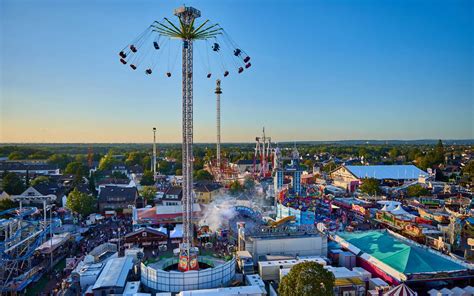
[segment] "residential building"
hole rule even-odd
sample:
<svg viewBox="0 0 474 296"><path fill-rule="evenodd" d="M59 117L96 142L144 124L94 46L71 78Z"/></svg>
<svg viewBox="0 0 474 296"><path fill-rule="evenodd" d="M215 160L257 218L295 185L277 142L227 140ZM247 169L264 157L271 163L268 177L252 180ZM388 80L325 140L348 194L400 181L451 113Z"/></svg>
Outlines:
<svg viewBox="0 0 474 296"><path fill-rule="evenodd" d="M131 213L133 207L143 207L143 199L139 195L138 191L136 187L126 187L110 186L106 186L99 191L98 201L99 211L103 212L107 210L121 210L125 213Z"/></svg>
<svg viewBox="0 0 474 296"><path fill-rule="evenodd" d="M194 186L194 190L196 195L196 202L202 204L208 204L210 203L215 199L213 198L219 194L222 187L220 184L212 182L207 182L203 183L198 183Z"/></svg>
<svg viewBox="0 0 474 296"><path fill-rule="evenodd" d="M178 187L174 186L170 187L165 190L164 195L161 200L162 205L167 206L181 205L182 195L182 187Z"/></svg>
<svg viewBox="0 0 474 296"><path fill-rule="evenodd" d="M15 161L0 161L0 171L6 171L24 175L28 173L30 176L37 175L60 175L60 169L55 165L44 163L34 163Z"/></svg>

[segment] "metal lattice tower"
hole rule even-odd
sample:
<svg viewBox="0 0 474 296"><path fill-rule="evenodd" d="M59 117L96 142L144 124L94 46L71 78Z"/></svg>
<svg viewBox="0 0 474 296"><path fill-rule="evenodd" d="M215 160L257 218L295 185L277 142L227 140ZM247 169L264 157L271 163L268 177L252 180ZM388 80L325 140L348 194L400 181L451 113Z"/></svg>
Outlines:
<svg viewBox="0 0 474 296"><path fill-rule="evenodd" d="M235 66L238 74L251 67L250 56L235 43L219 24L212 24L209 19L198 24L195 20L201 16L201 11L192 7L183 6L174 10L174 15L178 17L179 23L174 23L165 17L162 21L156 21L132 42L119 52L120 62L125 65L129 65L132 70L137 70L146 61L150 48L155 54L148 55L152 60L159 57L163 47L168 46L168 54L170 40L179 39L182 43L181 47L182 55L182 152L183 196L182 200L183 212L183 240L179 251L180 255L179 270L184 271L198 269L197 255L198 249L193 246L193 202L194 198L193 185L193 56L194 42L200 40L212 40L212 51L214 56L220 59L219 65L223 68L223 77L227 77L229 73L224 56L225 52L229 53L231 64ZM151 61L145 71L145 75L151 75L157 66L157 62ZM209 73L205 76L209 79L212 75L208 62ZM166 76L171 77L172 70L168 69ZM220 132L218 131L218 141L220 144ZM154 39L149 43L150 37ZM224 43L226 47L219 45ZM154 155L156 149L154 143ZM222 161L219 156L219 163Z"/></svg>
<svg viewBox="0 0 474 296"><path fill-rule="evenodd" d="M182 157L183 189L183 247L188 254L193 242L193 228L192 223L193 201L193 147L193 39L183 39L182 50ZM175 10L175 14L184 25L189 26L197 18L201 15L199 10L191 7L181 7Z"/></svg>
<svg viewBox="0 0 474 296"><path fill-rule="evenodd" d="M155 183L157 179L157 169L156 171L157 166L157 162L156 143L156 127L153 127L153 158L152 162L153 170L153 176Z"/></svg>
<svg viewBox="0 0 474 296"><path fill-rule="evenodd" d="M221 82L219 79L216 82L216 88L215 92L216 96L216 122L217 136L216 151L217 167L220 171L221 169L221 135L220 110L220 95L222 91L220 86Z"/></svg>

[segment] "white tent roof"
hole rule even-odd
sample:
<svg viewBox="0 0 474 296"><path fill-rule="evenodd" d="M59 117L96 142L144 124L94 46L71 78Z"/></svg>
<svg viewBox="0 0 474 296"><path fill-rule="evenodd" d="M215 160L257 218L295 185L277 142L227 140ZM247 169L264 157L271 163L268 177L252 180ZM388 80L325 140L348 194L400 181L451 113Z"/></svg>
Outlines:
<svg viewBox="0 0 474 296"><path fill-rule="evenodd" d="M402 215L413 216L413 215L404 210L402 206L400 205L399 205L394 209L390 211L390 212L395 215Z"/></svg>
<svg viewBox="0 0 474 296"><path fill-rule="evenodd" d="M446 288L444 288L439 291L443 294L441 295L453 295L453 293L451 292L452 291Z"/></svg>
<svg viewBox="0 0 474 296"><path fill-rule="evenodd" d="M451 291L453 294L453 296L467 296L470 294L467 292L463 289L459 287L454 287Z"/></svg>
<svg viewBox="0 0 474 296"><path fill-rule="evenodd" d="M464 289L465 291L469 293L474 294L474 287L470 286L466 286Z"/></svg>
<svg viewBox="0 0 474 296"><path fill-rule="evenodd" d="M385 207L385 211L391 211L395 209L395 208L401 204L400 202L396 201L378 201L377 203L384 206L383 207L382 209L383 211Z"/></svg>
<svg viewBox="0 0 474 296"><path fill-rule="evenodd" d="M174 229L170 232L170 238L182 238L183 236L183 225L181 224L177 224Z"/></svg>
<svg viewBox="0 0 474 296"><path fill-rule="evenodd" d="M166 228L164 227L161 227L157 228L151 228L155 230L163 233L166 234L168 233Z"/></svg>

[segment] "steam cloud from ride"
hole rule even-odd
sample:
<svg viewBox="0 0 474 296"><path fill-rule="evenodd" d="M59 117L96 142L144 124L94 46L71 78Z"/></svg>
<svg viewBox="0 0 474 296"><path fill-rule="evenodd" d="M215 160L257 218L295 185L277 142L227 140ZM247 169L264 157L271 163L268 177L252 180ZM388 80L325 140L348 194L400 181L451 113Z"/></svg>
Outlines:
<svg viewBox="0 0 474 296"><path fill-rule="evenodd" d="M238 212L235 210L236 202L235 198L227 195L219 197L207 206L202 217L199 222L200 225L205 225L209 226L210 230L215 231L222 228L227 226L223 224L230 220L238 215Z"/></svg>

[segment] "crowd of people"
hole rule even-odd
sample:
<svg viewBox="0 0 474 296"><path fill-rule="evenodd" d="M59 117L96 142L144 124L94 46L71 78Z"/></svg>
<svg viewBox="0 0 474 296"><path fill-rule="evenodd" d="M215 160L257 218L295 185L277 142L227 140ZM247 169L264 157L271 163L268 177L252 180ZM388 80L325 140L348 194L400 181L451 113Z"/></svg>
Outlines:
<svg viewBox="0 0 474 296"><path fill-rule="evenodd" d="M86 255L96 247L107 242L113 242L117 243L119 240L123 242L123 236L132 231L132 222L130 217L114 217L103 218L102 220L97 220L95 224L85 227L86 231L82 233L80 239L74 242L68 243L67 247L60 249L67 254L62 254L68 258L75 258L79 261ZM42 293L42 295L63 295L63 292L67 290L68 287L67 280L70 274L71 273L64 270L58 270L50 273L52 276L46 286L46 290L51 292L47 293ZM84 222L81 222L81 226L86 226Z"/></svg>

